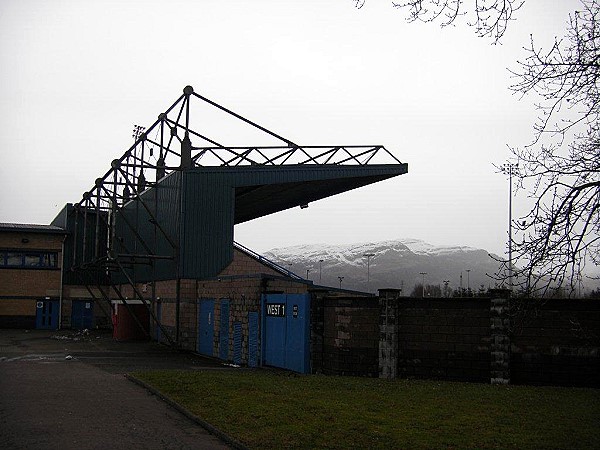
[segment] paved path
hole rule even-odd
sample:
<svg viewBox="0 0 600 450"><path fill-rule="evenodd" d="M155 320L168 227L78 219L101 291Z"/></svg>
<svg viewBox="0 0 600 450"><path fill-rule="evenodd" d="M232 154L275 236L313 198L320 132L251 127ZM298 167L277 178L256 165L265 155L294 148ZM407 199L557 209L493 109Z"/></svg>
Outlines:
<svg viewBox="0 0 600 450"><path fill-rule="evenodd" d="M157 344L148 342L116 343L106 334L77 335L70 332L56 333L39 331L19 332L12 330L0 330L0 449L206 449L229 448L218 439L140 387L125 379L123 373L133 370L155 368L220 369L212 362L196 356L171 351Z"/></svg>

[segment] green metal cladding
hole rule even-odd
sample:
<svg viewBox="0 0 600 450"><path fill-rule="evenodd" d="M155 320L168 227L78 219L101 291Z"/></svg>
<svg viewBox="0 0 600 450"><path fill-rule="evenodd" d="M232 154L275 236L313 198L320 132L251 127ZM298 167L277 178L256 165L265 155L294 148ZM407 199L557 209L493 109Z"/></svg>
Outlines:
<svg viewBox="0 0 600 450"><path fill-rule="evenodd" d="M307 204L343 192L406 173L407 164L386 164L382 165L309 165L217 167L200 167L173 172L140 195L143 202L133 199L117 211L115 218L114 249L125 269L125 274L113 274L113 283L126 283L127 274L136 283L180 278L203 279L214 277L232 261L234 225L290 208ZM77 219L68 207L54 220L58 223L64 221L70 234L65 249L65 257L69 260L65 267L69 267L74 255L84 256L80 238L76 253L72 252L76 221L81 230L82 212ZM86 255L93 255L94 230L95 213L87 212L88 233L92 233L86 240ZM101 242L106 243L107 226L99 227L103 236ZM146 262L140 265L140 255L148 255ZM137 255L128 265L127 255ZM152 220L148 209L157 220ZM69 279L73 284L79 281Z"/></svg>

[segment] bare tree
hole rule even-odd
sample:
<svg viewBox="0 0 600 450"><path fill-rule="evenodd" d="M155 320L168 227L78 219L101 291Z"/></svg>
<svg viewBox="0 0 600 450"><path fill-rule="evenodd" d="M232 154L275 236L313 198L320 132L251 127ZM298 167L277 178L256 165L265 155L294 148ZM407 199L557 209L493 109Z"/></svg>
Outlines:
<svg viewBox="0 0 600 450"><path fill-rule="evenodd" d="M534 204L528 214L514 222L518 237L510 243L515 256L504 262L497 278L516 285L522 293L548 294L548 289L568 290L572 295L580 289L584 270L587 265L600 266L600 102L599 90L600 77L600 0L581 0L581 9L570 14L565 38L557 39L548 51L536 46L532 37L528 46L524 48L526 56L512 73L516 80L510 89L519 96L538 95L539 120L534 124L534 141L523 148L512 148L515 166L519 164L517 190L527 190ZM442 26L454 25L461 16L466 16L479 37L490 37L495 44L501 39L514 15L524 5L524 0L405 0L392 3L395 8L408 10L408 21L437 22ZM359 9L365 4L365 0L352 0Z"/></svg>
<svg viewBox="0 0 600 450"><path fill-rule="evenodd" d="M392 3L394 8L408 10L407 21L412 22L418 21L425 22L439 22L442 27L454 24L459 18L466 17L468 24L474 28L477 35L481 37L490 37L494 43L498 42L505 32L509 24L514 18L514 13L523 6L524 0L473 0L469 1L461 0L406 0ZM357 8L362 8L367 0L353 0Z"/></svg>
<svg viewBox="0 0 600 450"><path fill-rule="evenodd" d="M518 164L519 189L527 189L534 201L531 211L514 224L520 233L513 243L516 265L513 269L519 286L531 292L569 286L571 293L575 293L586 264L598 267L600 260L600 98L599 94L600 70L600 3L596 0L582 0L582 9L570 14L566 37L556 40L548 51L534 45L533 37L526 50L527 54L513 73L516 81L510 88L521 96L533 94L539 97L539 118L534 127L535 139L529 146L511 149Z"/></svg>
<svg viewBox="0 0 600 450"><path fill-rule="evenodd" d="M600 266L600 98L598 94L600 69L600 0L581 0L581 9L570 14L566 35L556 40L549 50L536 46L533 37L525 49L526 55L511 74L516 78L511 91L521 96L538 95L539 120L534 124L534 141L523 148L512 148L514 159L511 163L520 166L515 174L518 179L517 190L527 190L534 205L527 215L514 222L517 233L511 244L515 256L509 261L505 261L497 277L500 281L516 284L521 292L549 295L548 289L576 293L580 289L585 266ZM503 36L516 11L522 7L524 0L404 0L392 4L398 9L408 9L408 21L437 22L442 26L454 24L465 15L478 36L491 38L495 44ZM365 0L354 0L357 7L363 7Z"/></svg>

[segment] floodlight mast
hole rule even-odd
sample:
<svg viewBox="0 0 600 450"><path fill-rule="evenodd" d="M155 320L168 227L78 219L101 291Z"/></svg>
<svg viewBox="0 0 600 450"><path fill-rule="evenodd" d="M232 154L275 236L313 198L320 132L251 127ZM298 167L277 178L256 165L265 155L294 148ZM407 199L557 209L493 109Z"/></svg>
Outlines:
<svg viewBox="0 0 600 450"><path fill-rule="evenodd" d="M367 291L371 290L370 289L370 258L375 256L375 254L373 253L366 253L362 256L367 257Z"/></svg>
<svg viewBox="0 0 600 450"><path fill-rule="evenodd" d="M422 298L426 297L425 296L425 277L427 274L427 272L419 272L420 275L422 275L422 280L423 278L422 285Z"/></svg>
<svg viewBox="0 0 600 450"><path fill-rule="evenodd" d="M508 251L509 255L508 260L508 281L510 293L512 296L513 286L513 271L512 248L512 180L513 174L518 174L518 163L509 163L504 164L500 167L501 171L509 176L509 185L508 212Z"/></svg>

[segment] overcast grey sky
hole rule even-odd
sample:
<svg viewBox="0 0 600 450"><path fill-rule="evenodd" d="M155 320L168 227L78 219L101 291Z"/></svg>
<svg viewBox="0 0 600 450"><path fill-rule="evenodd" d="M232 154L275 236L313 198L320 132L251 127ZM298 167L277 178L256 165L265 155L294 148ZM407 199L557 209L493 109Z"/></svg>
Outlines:
<svg viewBox="0 0 600 450"><path fill-rule="evenodd" d="M450 27L404 22L405 13L393 8L390 1L369 0L362 9L353 8L353 1L174 1L0 0L0 222L49 223L65 203L79 201L82 195L132 143L131 132L134 123L149 126L181 93L184 85L191 84L197 92L303 145L382 144L409 166L409 174L311 204L309 208L289 210L236 227L236 240L258 251L300 243L343 243L411 237L437 244L458 244L480 247L502 255L506 242L508 182L495 171L492 163L504 161L509 155L507 145L517 146L530 142L535 114L532 97L520 101L509 92L509 67L515 68L532 32L538 43L549 49L555 36L563 36L568 13L580 4L575 0L527 0L500 45L494 46L465 26ZM515 201L516 211L525 209L526 199L523 195Z"/></svg>

